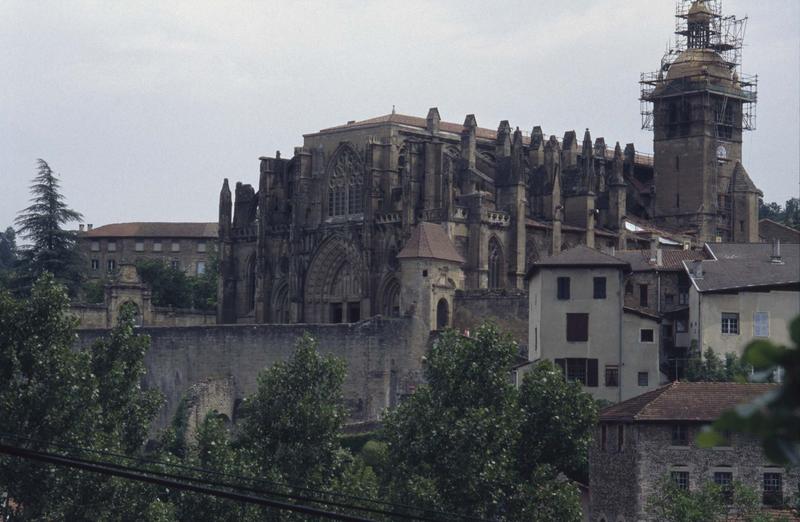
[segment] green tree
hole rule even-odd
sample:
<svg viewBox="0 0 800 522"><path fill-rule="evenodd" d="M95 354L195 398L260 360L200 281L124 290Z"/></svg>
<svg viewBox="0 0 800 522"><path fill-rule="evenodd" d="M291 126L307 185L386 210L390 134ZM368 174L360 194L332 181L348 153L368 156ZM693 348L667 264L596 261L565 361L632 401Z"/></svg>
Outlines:
<svg viewBox="0 0 800 522"><path fill-rule="evenodd" d="M444 334L431 349L426 362L425 373L428 384L419 388L415 394L387 415L384 428L388 451L386 484L393 499L408 504L497 520L580 520L580 510L576 488L558 477L558 470L549 464L519 463L522 441L523 412L518 393L510 381L509 372L517 351L516 343L500 335L495 327L486 325L478 329L475 338L464 338L451 331ZM527 422L529 434L535 432L535 422L529 418ZM536 395L535 385L529 383L527 392ZM533 397L524 404L531 407L537 400ZM532 469L525 477L519 471Z"/></svg>
<svg viewBox="0 0 800 522"><path fill-rule="evenodd" d="M307 333L298 342L293 356L290 360L277 363L262 372L258 380L258 388L255 394L245 400L242 406L241 444L250 454L259 471L274 470L288 482L315 485L327 485L341 469L343 452L340 443L340 434L345 415L342 394L342 386L345 375L345 363L334 356L321 356L316 349L316 343Z"/></svg>
<svg viewBox="0 0 800 522"><path fill-rule="evenodd" d="M21 285L26 289L45 272L50 272L74 294L78 290L82 277L80 255L78 251L76 232L61 228L66 224L82 219L82 215L68 207L60 190L60 184L55 174L44 160L38 159L38 175L33 179L30 188L32 196L30 206L20 212L15 221L18 233L30 242L30 245L21 251L20 270Z"/></svg>
<svg viewBox="0 0 800 522"><path fill-rule="evenodd" d="M686 490L678 487L674 480L667 476L661 479L654 493L647 499L646 510L654 519L663 522L724 522L730 520L746 522L775 522L774 518L762 511L760 497L757 492L739 482L734 483L728 491L710 481L702 483L696 490Z"/></svg>
<svg viewBox="0 0 800 522"><path fill-rule="evenodd" d="M734 353L729 353L725 354L724 359L718 355L709 347L703 355L702 360L699 356L689 360L687 366L686 379L691 382L746 382L752 371L752 365Z"/></svg>
<svg viewBox="0 0 800 522"><path fill-rule="evenodd" d="M8 227L4 232L0 232L0 289L8 287L11 278L13 274L13 270L16 268L17 258L16 231L11 227Z"/></svg>
<svg viewBox="0 0 800 522"><path fill-rule="evenodd" d="M518 460L522 477L529 477L539 465L548 464L572 478L588 484L588 450L592 440L593 428L597 421L597 408L591 396L583 392L579 383L566 381L560 370L547 360L537 365L523 379L519 394L522 416L520 453Z"/></svg>
<svg viewBox="0 0 800 522"><path fill-rule="evenodd" d="M64 288L48 272L34 284L29 298L18 300L6 292L0 293L0 416L3 420L2 432L31 438L27 441L5 435L3 442L54 451L53 444L91 450L100 449L134 456L138 454L160 400L157 394L140 390L139 383L144 370L142 359L149 341L134 334L131 311L124 311L119 325L108 338L85 350L74 350L76 320L68 312L69 302ZM12 516L14 520L87 520L163 519L164 511L157 504L158 489L117 479L108 479L63 468L52 467L21 459L0 457L0 488L13 502L0 507L0 518ZM80 451L83 458L98 458L95 454Z"/></svg>
<svg viewBox="0 0 800 522"><path fill-rule="evenodd" d="M214 310L216 303L218 264L215 258L212 258L205 273L197 276L188 276L184 271L174 268L161 260L141 260L136 263L137 270L143 282L151 288L153 304L157 306L169 306L179 308L194 308L204 310Z"/></svg>

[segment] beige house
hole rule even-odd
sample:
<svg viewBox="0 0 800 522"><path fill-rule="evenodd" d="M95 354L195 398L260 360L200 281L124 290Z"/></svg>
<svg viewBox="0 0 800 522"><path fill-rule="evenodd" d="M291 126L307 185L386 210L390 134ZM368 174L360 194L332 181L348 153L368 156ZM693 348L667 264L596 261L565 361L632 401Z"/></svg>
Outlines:
<svg viewBox="0 0 800 522"><path fill-rule="evenodd" d="M656 388L661 382L659 363L659 317L644 310L624 306L623 283L625 273L630 270L630 265L624 261L582 245L535 262L528 275L529 303L529 359L533 361L543 359L551 360L561 367L568 380L581 382L587 391L597 398L615 402L625 400Z"/></svg>
<svg viewBox="0 0 800 522"><path fill-rule="evenodd" d="M692 283L690 290L690 332L692 343L700 352L710 348L719 354L734 353L741 355L748 343L756 339L768 339L780 344L790 344L788 326L792 319L800 314L800 244L782 245L778 242L771 245L763 243L743 244L708 244L704 247L713 259L683 263Z"/></svg>

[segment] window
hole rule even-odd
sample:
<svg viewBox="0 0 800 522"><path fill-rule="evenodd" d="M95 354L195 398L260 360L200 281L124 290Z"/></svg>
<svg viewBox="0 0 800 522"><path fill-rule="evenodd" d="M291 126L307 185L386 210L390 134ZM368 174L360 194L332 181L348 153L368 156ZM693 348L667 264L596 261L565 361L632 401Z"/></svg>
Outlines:
<svg viewBox="0 0 800 522"><path fill-rule="evenodd" d="M630 281L629 280L626 284L625 289L625 294L628 295L633 295L633 283Z"/></svg>
<svg viewBox="0 0 800 522"><path fill-rule="evenodd" d="M111 252L115 252L117 250L116 247L116 241L112 240L107 243L107 251Z"/></svg>
<svg viewBox="0 0 800 522"><path fill-rule="evenodd" d="M112 272L115 271L116 267L116 263L114 259L110 259L108 260L107 261L107 270L108 272Z"/></svg>
<svg viewBox="0 0 800 522"><path fill-rule="evenodd" d="M555 359L555 363L562 371L565 376L567 381L574 382L580 382L585 385L591 387L598 387L598 359L572 358L566 359Z"/></svg>
<svg viewBox="0 0 800 522"><path fill-rule="evenodd" d="M197 252L200 253L205 253L207 250L207 246L205 241L199 241L197 245Z"/></svg>
<svg viewBox="0 0 800 522"><path fill-rule="evenodd" d="M648 284L639 284L639 299L641 307L648 307Z"/></svg>
<svg viewBox="0 0 800 522"><path fill-rule="evenodd" d="M667 305L673 305L674 303L674 295L670 293L665 293L664 298L664 304Z"/></svg>
<svg viewBox="0 0 800 522"><path fill-rule="evenodd" d="M768 312L755 312L754 315L754 333L753 333L755 337L769 337L769 316Z"/></svg>
<svg viewBox="0 0 800 522"><path fill-rule="evenodd" d="M654 329L640 329L640 343L654 343Z"/></svg>
<svg viewBox="0 0 800 522"><path fill-rule="evenodd" d="M179 270L180 268L180 262L177 260L172 260L171 263L171 268L175 270Z"/></svg>
<svg viewBox="0 0 800 522"><path fill-rule="evenodd" d="M689 471L671 471L671 477L677 486L679 488L683 490L689 490Z"/></svg>
<svg viewBox="0 0 800 522"><path fill-rule="evenodd" d="M594 299L606 299L606 277L593 277L593 295Z"/></svg>
<svg viewBox="0 0 800 522"><path fill-rule="evenodd" d="M618 366L614 365L607 365L605 368L605 386L610 387L617 387L619 384L619 370Z"/></svg>
<svg viewBox="0 0 800 522"><path fill-rule="evenodd" d="M763 504L769 506L779 506L783 504L782 479L782 474L773 472L763 473Z"/></svg>
<svg viewBox="0 0 800 522"><path fill-rule="evenodd" d="M731 502L733 495L733 477L732 472L726 471L715 471L713 475L713 480L716 485L719 486L722 492L723 499L727 502Z"/></svg>
<svg viewBox="0 0 800 522"><path fill-rule="evenodd" d="M196 264L196 271L197 275L200 275L205 274L206 266L205 262L199 261Z"/></svg>
<svg viewBox="0 0 800 522"><path fill-rule="evenodd" d="M672 431L671 444L674 446L688 446L688 425L684 424L674 424L672 427Z"/></svg>
<svg viewBox="0 0 800 522"><path fill-rule="evenodd" d="M619 424L618 426L617 441L617 450L618 452L622 452L624 445L624 435L625 433L624 424Z"/></svg>
<svg viewBox="0 0 800 522"><path fill-rule="evenodd" d="M739 333L739 313L722 313L721 318L721 334L738 335Z"/></svg>
<svg viewBox="0 0 800 522"><path fill-rule="evenodd" d="M180 243L176 241L173 241L171 245L171 251L174 252L179 252L180 250Z"/></svg>
<svg viewBox="0 0 800 522"><path fill-rule="evenodd" d="M641 387L645 387L649 386L649 373L645 371L646 372L638 372L638 385Z"/></svg>
<svg viewBox="0 0 800 522"><path fill-rule="evenodd" d="M566 313L567 320L566 323L566 340L569 342L588 342L588 330L589 314L581 313Z"/></svg>
<svg viewBox="0 0 800 522"><path fill-rule="evenodd" d="M91 262L91 268L94 272L95 271L99 269L99 260L97 259L92 259Z"/></svg>
<svg viewBox="0 0 800 522"><path fill-rule="evenodd" d="M153 251L156 252L161 252L162 250L162 242L159 240L153 242Z"/></svg>
<svg viewBox="0 0 800 522"><path fill-rule="evenodd" d="M684 319L678 319L675 323L675 331L678 333L684 333L688 332L688 328L687 321Z"/></svg>
<svg viewBox="0 0 800 522"><path fill-rule="evenodd" d="M566 300L570 299L570 277L557 277L557 298L560 300Z"/></svg>
<svg viewBox="0 0 800 522"><path fill-rule="evenodd" d="M363 212L363 168L361 162L355 151L348 147L344 147L337 155L334 165L329 174L328 199L328 217L341 216Z"/></svg>
<svg viewBox="0 0 800 522"><path fill-rule="evenodd" d="M678 304L681 305L687 305L689 301L689 293L688 289L681 289L680 291L679 289L678 300Z"/></svg>
<svg viewBox="0 0 800 522"><path fill-rule="evenodd" d="M731 447L731 430L724 430L719 434L722 440L714 446L716 447Z"/></svg>
<svg viewBox="0 0 800 522"><path fill-rule="evenodd" d="M96 252L100 250L100 245L99 241L92 241L91 244L91 251Z"/></svg>
<svg viewBox="0 0 800 522"><path fill-rule="evenodd" d="M143 252L144 250L144 241L140 240L137 240L135 243L135 251L138 252Z"/></svg>

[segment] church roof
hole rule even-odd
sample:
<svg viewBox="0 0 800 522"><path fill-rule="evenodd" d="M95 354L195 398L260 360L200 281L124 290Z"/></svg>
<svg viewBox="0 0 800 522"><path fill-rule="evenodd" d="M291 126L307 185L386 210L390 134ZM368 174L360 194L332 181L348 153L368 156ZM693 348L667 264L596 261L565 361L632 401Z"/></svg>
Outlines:
<svg viewBox="0 0 800 522"><path fill-rule="evenodd" d="M754 192L763 195L761 191L754 184L743 165L737 161L733 173L733 192Z"/></svg>
<svg viewBox="0 0 800 522"><path fill-rule="evenodd" d="M218 238L218 224L197 222L184 223L168 222L131 222L129 223L117 223L100 226L81 234L82 237L104 238L108 237L125 238L142 237L165 238L173 237L178 238Z"/></svg>
<svg viewBox="0 0 800 522"><path fill-rule="evenodd" d="M399 258L424 258L435 259L460 263L464 263L464 259L458 252L442 226L434 223L426 222L422 222L416 226L412 232L411 236L401 251L397 256Z"/></svg>
<svg viewBox="0 0 800 522"><path fill-rule="evenodd" d="M599 418L600 422L630 421L639 422L646 421L657 422L672 421L705 422L714 421L725 411L741 404L747 403L764 394L775 389L778 385L770 384L716 382L675 382L606 408L600 412Z"/></svg>

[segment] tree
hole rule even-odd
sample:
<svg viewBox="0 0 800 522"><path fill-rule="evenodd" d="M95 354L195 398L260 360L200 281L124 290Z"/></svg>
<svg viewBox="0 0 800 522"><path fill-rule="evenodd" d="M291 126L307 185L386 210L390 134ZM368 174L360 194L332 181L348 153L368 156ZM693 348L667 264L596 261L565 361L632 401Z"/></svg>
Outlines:
<svg viewBox="0 0 800 522"><path fill-rule="evenodd" d="M16 231L11 227L8 227L4 232L0 232L0 289L8 287L9 281L16 266L17 258Z"/></svg>
<svg viewBox="0 0 800 522"><path fill-rule="evenodd" d="M122 312L120 324L106 339L85 350L74 350L76 320L68 312L69 302L64 288L47 272L33 285L29 299L16 299L6 292L0 293L0 413L4 434L22 436L26 439L4 437L5 443L52 451L58 447L83 448L78 455L84 458L99 458L93 451L99 449L132 456L138 455L160 401L157 393L140 390L139 384L144 368L142 360L148 345L148 339L135 335L130 309ZM0 457L0 490L13 500L0 507L0 519L83 520L132 519L152 515L155 519L160 507L156 504L158 489L117 479L109 480L93 475L9 457Z"/></svg>
<svg viewBox="0 0 800 522"><path fill-rule="evenodd" d="M137 271L142 279L151 289L153 304L157 306L169 306L179 308L194 308L204 310L213 310L216 305L217 279L217 263L215 258L212 258L206 273L196 276L189 276L181 270L172 267L161 260L141 260L136 263Z"/></svg>
<svg viewBox="0 0 800 522"><path fill-rule="evenodd" d="M426 362L425 373L428 383L386 417L384 430L387 446L386 487L395 501L459 514L501 520L579 520L580 514L577 492L571 484L558 478L558 469L546 464L522 463L518 457L523 451L522 425L528 425L527 433L536 432L533 412L523 423L523 408L536 404L536 385L529 384L526 391L535 396L521 405L518 392L510 382L509 372L517 351L516 343L500 335L495 327L485 325L478 329L476 338L465 338L451 331L440 337L431 349Z"/></svg>
<svg viewBox="0 0 800 522"><path fill-rule="evenodd" d="M757 492L737 481L727 490L709 481L702 483L696 490L686 490L679 487L669 476L662 478L653 494L647 499L646 510L655 519L664 522L724 522L730 520L746 522L771 522L776 519L762 511L760 498Z"/></svg>
<svg viewBox="0 0 800 522"><path fill-rule="evenodd" d="M583 392L579 383L566 381L560 370L548 360L536 365L532 371L525 375L519 392L522 417L520 453L518 459L522 476L530 476L540 464L548 464L572 478L588 483L588 450L592 440L593 428L597 421L597 408L591 396Z"/></svg>
<svg viewBox="0 0 800 522"><path fill-rule="evenodd" d="M725 354L724 360L709 347L703 355L702 360L699 356L688 360L686 376L689 382L745 382L752 372L753 366L733 352Z"/></svg>
<svg viewBox="0 0 800 522"><path fill-rule="evenodd" d="M55 174L44 160L38 159L38 175L33 179L30 188L32 194L31 205L21 211L15 221L17 232L32 244L21 252L22 285L27 288L45 272L50 272L74 294L78 289L82 277L80 257L77 246L77 233L62 228L65 224L82 219L82 215L68 207L63 196L60 192L60 184Z"/></svg>

